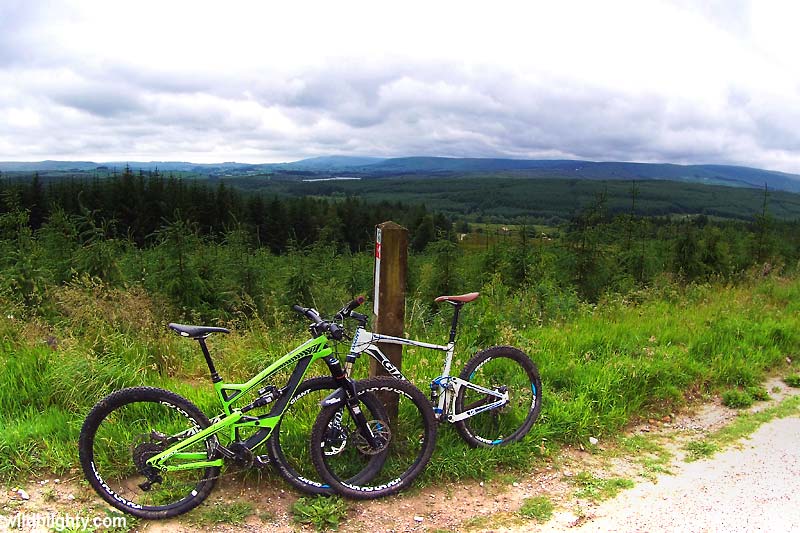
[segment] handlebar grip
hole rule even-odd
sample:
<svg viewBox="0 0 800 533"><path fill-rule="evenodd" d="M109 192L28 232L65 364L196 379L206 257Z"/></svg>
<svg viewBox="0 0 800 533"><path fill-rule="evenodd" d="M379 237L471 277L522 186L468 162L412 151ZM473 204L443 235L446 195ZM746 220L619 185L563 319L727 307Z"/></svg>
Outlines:
<svg viewBox="0 0 800 533"><path fill-rule="evenodd" d="M293 310L301 314L305 314L306 311L307 310L299 305L295 304L292 307Z"/></svg>
<svg viewBox="0 0 800 533"><path fill-rule="evenodd" d="M351 312L356 308L363 304L365 300L365 296L359 296L354 299L343 307L337 315L344 317L350 316Z"/></svg>

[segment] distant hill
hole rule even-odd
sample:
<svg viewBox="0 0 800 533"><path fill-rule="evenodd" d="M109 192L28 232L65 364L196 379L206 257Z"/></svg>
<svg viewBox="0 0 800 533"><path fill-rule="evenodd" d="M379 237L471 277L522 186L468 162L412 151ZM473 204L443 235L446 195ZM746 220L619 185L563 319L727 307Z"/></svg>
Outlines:
<svg viewBox="0 0 800 533"><path fill-rule="evenodd" d="M89 172L101 169L111 169L122 170L127 166L136 171L140 170L149 171L153 170L183 172L195 172L205 174L215 173L220 171L252 167L253 165L238 163L202 164L187 162L163 161L139 162L114 161L101 163L81 161L43 161L39 162L0 162L0 171L7 172Z"/></svg>
<svg viewBox="0 0 800 533"><path fill-rule="evenodd" d="M121 169L127 165L136 170L160 170L166 172L187 172L211 176L226 176L280 173L293 173L330 175L345 172L367 178L410 176L419 177L495 176L541 178L560 178L586 180L665 180L737 187L760 188L766 184L770 189L800 193L800 175L747 167L723 165L687 165L626 162L599 162L576 160L534 160L477 158L412 157L382 159L373 157L321 156L288 163L270 164L249 164L241 163L199 164L187 162L108 162L104 163L61 161L23 162L0 162L0 171L9 172L85 172L110 168Z"/></svg>
<svg viewBox="0 0 800 533"><path fill-rule="evenodd" d="M532 179L494 175L490 177L471 177L457 176L434 179L408 176L356 181L329 181L272 183L274 187L285 187L284 192L291 196L312 196L338 198L356 196L371 202L402 202L408 205L424 205L430 209L453 217L486 222L501 222L533 220L550 225L558 225L597 201L599 194L605 197L605 208L612 214L628 214L633 207L632 196L634 188L631 181L551 178L547 179ZM643 180L636 183L635 209L637 214L649 216L667 216L704 215L729 219L750 220L762 213L765 197L763 190L747 187L734 187L663 180ZM766 198L770 216L782 220L800 220L800 194L784 191L770 191Z"/></svg>
<svg viewBox="0 0 800 533"><path fill-rule="evenodd" d="M81 161L57 161L48 160L37 162L0 162L0 171L9 172L36 172L59 171L90 171L94 170L98 167L97 163Z"/></svg>
<svg viewBox="0 0 800 533"><path fill-rule="evenodd" d="M355 169L366 173L394 175L403 174L476 174L503 173L507 175L526 176L534 178L562 178L600 180L667 180L744 187L763 187L765 182L770 189L800 192L800 175L747 167L720 165L686 165L625 162L598 162L575 160L534 160L410 157L388 159L379 163Z"/></svg>
<svg viewBox="0 0 800 533"><path fill-rule="evenodd" d="M359 169L382 163L387 160L383 158L367 157L341 156L321 156L288 163L269 165L278 169L303 170L320 171L342 170Z"/></svg>

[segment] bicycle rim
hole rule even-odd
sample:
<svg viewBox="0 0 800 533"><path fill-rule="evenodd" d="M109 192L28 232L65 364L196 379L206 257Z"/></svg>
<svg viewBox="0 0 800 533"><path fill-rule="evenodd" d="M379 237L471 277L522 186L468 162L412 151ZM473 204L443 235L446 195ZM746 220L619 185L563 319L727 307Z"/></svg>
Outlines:
<svg viewBox="0 0 800 533"><path fill-rule="evenodd" d="M389 378L373 378L356 383L360 400L368 394L376 395L386 407L383 413L375 413L362 401L360 406L366 417L370 427L380 444L377 448L372 447L361 434L349 410L334 406L323 409L314 425L311 438L311 449L312 459L321 477L338 493L349 498L370 499L392 494L410 485L428 462L435 446L436 423L429 401L421 392L408 382ZM360 475L376 456L380 457L383 465L380 471L363 480Z"/></svg>
<svg viewBox="0 0 800 533"><path fill-rule="evenodd" d="M332 377L317 377L304 381L297 389L273 434L267 444L270 458L280 475L292 486L301 491L311 494L329 495L334 493L330 486L321 479L309 458L309 443L313 425L320 412L320 401L340 387ZM354 482L364 481L382 468L383 458L375 455L366 463ZM368 394L362 397L370 412L378 413L379 418L386 416L381 414L383 407L376 397Z"/></svg>
<svg viewBox="0 0 800 533"><path fill-rule="evenodd" d="M474 446L492 446L517 441L526 435L538 416L541 405L541 383L536 365L522 352L512 347L494 347L478 353L467 364L462 372L461 378L472 384L498 394L508 394L508 401L500 406L475 414L456 424L456 428L465 440ZM489 405L500 400L493 394L462 386L456 399L456 413L463 413Z"/></svg>
<svg viewBox="0 0 800 533"><path fill-rule="evenodd" d="M146 461L180 440L209 425L208 419L191 403L177 395L151 388L123 390L113 394L99 403L87 418L81 433L81 462L85 473L91 484L105 500L121 510L142 518L165 518L186 512L203 501L212 488L219 473L219 466L172 472L155 472ZM216 440L212 437L181 451L198 453L204 460L213 458Z"/></svg>

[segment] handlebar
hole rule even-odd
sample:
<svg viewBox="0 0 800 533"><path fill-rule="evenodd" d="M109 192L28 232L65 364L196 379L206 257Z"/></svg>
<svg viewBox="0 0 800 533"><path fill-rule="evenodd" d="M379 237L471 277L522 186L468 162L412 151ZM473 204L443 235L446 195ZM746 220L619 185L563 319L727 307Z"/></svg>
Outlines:
<svg viewBox="0 0 800 533"><path fill-rule="evenodd" d="M363 296L359 296L348 303L340 309L338 313L334 315L334 319L329 321L322 319L318 312L312 308L305 308L296 304L292 306L292 309L312 321L311 331L316 335L327 333L335 340L341 340L344 336L344 330L334 320L343 320L345 318L353 318L363 325L366 324L367 316L354 312L354 309L364 303L365 299Z"/></svg>
<svg viewBox="0 0 800 533"><path fill-rule="evenodd" d="M304 308L296 304L292 306L295 311L303 315L313 322L311 328L315 335L319 335L325 333L329 333L334 340L341 340L344 336L344 330L337 324L333 321L329 321L323 320L315 309L311 308Z"/></svg>
<svg viewBox="0 0 800 533"><path fill-rule="evenodd" d="M312 308L304 308L296 304L291 307L297 312L305 316L309 319L316 324L323 322L322 318L320 316L316 310Z"/></svg>

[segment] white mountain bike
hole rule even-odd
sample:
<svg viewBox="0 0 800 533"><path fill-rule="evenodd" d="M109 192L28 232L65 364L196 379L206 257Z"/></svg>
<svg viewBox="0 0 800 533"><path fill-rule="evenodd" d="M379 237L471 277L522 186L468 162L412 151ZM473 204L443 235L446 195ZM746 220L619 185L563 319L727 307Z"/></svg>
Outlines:
<svg viewBox="0 0 800 533"><path fill-rule="evenodd" d="M510 346L496 346L479 351L466 364L457 377L450 376L460 310L467 303L477 299L479 292L453 296L439 296L435 301L453 304L454 310L448 344L442 345L366 331L367 316L354 311L364 301L363 297L353 300L334 317L335 321L354 320L358 323L344 367L349 376L355 362L364 353L374 358L388 374L400 380L408 380L381 350L378 344L389 344L413 346L445 353L443 373L430 382L431 401L437 420L453 423L461 437L472 446L496 446L518 441L528 433L540 413L542 394L541 380L535 363L522 351ZM337 492L348 497L360 499L371 498L375 486L363 487L343 480L351 479L362 464L365 468L368 456L355 447L346 445L347 435L331 435L332 431L340 432L340 426L334 422L343 398L341 392L332 395L322 403L327 406L318 417L312 429L311 452L313 462L321 477ZM398 428L398 433L410 440L420 437Z"/></svg>

